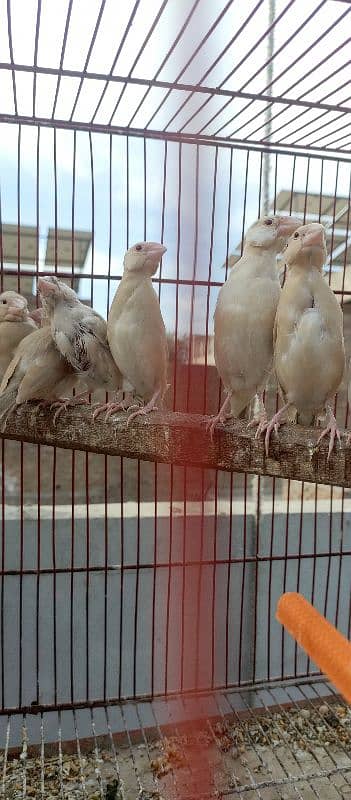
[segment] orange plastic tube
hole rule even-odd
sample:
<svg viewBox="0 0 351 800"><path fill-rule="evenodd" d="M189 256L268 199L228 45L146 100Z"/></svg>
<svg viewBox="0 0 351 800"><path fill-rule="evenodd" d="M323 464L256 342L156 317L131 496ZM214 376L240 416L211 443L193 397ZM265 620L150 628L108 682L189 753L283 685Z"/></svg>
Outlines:
<svg viewBox="0 0 351 800"><path fill-rule="evenodd" d="M329 678L348 702L351 702L351 643L308 602L303 596L297 593L287 593L282 595L278 603L276 615L278 620L318 666Z"/></svg>

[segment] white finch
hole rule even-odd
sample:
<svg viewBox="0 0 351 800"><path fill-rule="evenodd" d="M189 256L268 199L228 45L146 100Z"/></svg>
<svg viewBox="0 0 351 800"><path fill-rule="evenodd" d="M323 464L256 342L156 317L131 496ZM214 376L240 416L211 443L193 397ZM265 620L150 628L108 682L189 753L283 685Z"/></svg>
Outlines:
<svg viewBox="0 0 351 800"><path fill-rule="evenodd" d="M124 378L146 404L129 416L128 422L136 416L146 414L155 409L157 401L161 404L167 388L167 371L168 353L165 326L163 321L157 296L152 286L151 278L156 271L166 248L162 244L150 242L141 242L128 249L124 258L124 271L108 316L107 331L108 340L113 357ZM121 406L113 403L108 410L109 414Z"/></svg>
<svg viewBox="0 0 351 800"><path fill-rule="evenodd" d="M343 315L336 297L323 276L322 271L326 258L325 229L320 223L310 223L299 228L290 239L284 256L288 267L286 281L279 300L274 331L274 363L277 379L284 405L271 420L266 430L266 451L268 455L270 435L273 429L277 430L285 413L291 406L297 410L297 422L304 425L311 425L319 414L326 411L328 424L318 440L330 433L328 460L332 451L336 435L340 440L340 435L332 409L333 400L342 380L345 367L345 358L343 332Z"/></svg>
<svg viewBox="0 0 351 800"><path fill-rule="evenodd" d="M299 225L298 221L290 217L273 216L261 218L250 227L246 234L243 255L231 270L227 280L219 291L214 318L214 346L215 362L226 392L226 398L218 414L209 425L212 436L216 422L224 422L226 418L243 416L250 402L257 396L259 404L259 411L250 424L258 425L256 436L263 430L267 420L263 399L263 394L272 365L273 355L273 329L276 310L280 294L280 286L276 260L278 254L283 248L288 237Z"/></svg>

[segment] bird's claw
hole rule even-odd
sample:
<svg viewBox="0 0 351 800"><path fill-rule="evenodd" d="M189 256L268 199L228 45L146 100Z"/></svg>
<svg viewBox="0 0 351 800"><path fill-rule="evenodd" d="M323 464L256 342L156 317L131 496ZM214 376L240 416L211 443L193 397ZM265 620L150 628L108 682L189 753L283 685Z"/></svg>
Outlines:
<svg viewBox="0 0 351 800"><path fill-rule="evenodd" d="M327 461L328 462L334 447L335 439L336 437L340 444L341 440L341 435L337 425L334 414L330 419L326 428L322 432L317 441L316 446L317 448L321 441L326 435L330 434L330 438L328 450ZM349 436L347 441L347 445L351 437Z"/></svg>
<svg viewBox="0 0 351 800"><path fill-rule="evenodd" d="M104 422L106 423L112 414L116 413L119 411L126 411L127 407L125 406L123 401L117 403L112 401L105 403L99 403L95 409L92 416L94 422L97 418L97 417L105 411L106 412Z"/></svg>
<svg viewBox="0 0 351 800"><path fill-rule="evenodd" d="M63 398L56 401L50 404L50 410L57 409L55 413L53 419L53 423L55 427L58 418L63 411L67 411L69 407L73 407L77 405L89 405L89 400L85 397L75 397L71 398Z"/></svg>
<svg viewBox="0 0 351 800"><path fill-rule="evenodd" d="M225 424L226 421L232 417L232 414L223 413L221 408L219 413L210 420L206 425L206 431L210 433L211 441L213 441L214 430L217 424Z"/></svg>
<svg viewBox="0 0 351 800"><path fill-rule="evenodd" d="M248 423L247 427L248 429L257 426L257 429L255 433L255 439L259 438L261 434L265 432L267 428L268 424L268 418L266 412L263 412L254 416L252 420Z"/></svg>
<svg viewBox="0 0 351 800"><path fill-rule="evenodd" d="M232 411L225 411L230 404L232 393L228 391L225 399L218 413L206 424L206 428L207 432L210 432L211 441L213 441L213 435L214 429L217 423L224 424L226 420L232 417Z"/></svg>
<svg viewBox="0 0 351 800"><path fill-rule="evenodd" d="M273 417L271 421L265 426L266 433L265 438L265 451L267 458L269 454L269 448L270 438L274 429L275 434L278 434L278 431L282 423L278 418L278 420Z"/></svg>
<svg viewBox="0 0 351 800"><path fill-rule="evenodd" d="M127 427L128 427L132 419L133 419L140 415L146 415L151 412L156 410L157 412L158 408L155 404L155 406L149 407L146 406L139 408L131 414L129 416L127 422ZM132 408L133 406L129 407Z"/></svg>
<svg viewBox="0 0 351 800"><path fill-rule="evenodd" d="M134 409L140 410L141 406L139 405L141 404L137 402L132 404L128 406L127 406L125 410L132 411Z"/></svg>
<svg viewBox="0 0 351 800"><path fill-rule="evenodd" d="M96 418L105 411L106 412L104 422L106 423L112 415L120 411L126 412L132 408L140 408L139 403L134 401L138 398L133 397L132 393L127 392L125 398L121 394L116 396L114 400L104 403L100 403L96 404L96 408L93 414L94 422Z"/></svg>
<svg viewBox="0 0 351 800"><path fill-rule="evenodd" d="M270 421L266 426L265 447L265 453L268 458L269 452L269 447L270 439L273 429L277 435L279 429L287 420L283 418L289 408L291 404L288 402L274 415Z"/></svg>
<svg viewBox="0 0 351 800"><path fill-rule="evenodd" d="M57 409L53 417L53 423L55 427L58 418L62 412L67 410L69 403L69 399L60 399L50 404L50 410Z"/></svg>

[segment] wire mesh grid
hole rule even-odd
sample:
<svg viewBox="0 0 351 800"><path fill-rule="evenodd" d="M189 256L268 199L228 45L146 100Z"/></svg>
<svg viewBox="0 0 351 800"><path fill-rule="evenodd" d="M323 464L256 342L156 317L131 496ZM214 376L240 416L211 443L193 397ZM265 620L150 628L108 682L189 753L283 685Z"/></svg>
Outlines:
<svg viewBox="0 0 351 800"><path fill-rule="evenodd" d="M55 125L71 128L147 134L162 138L196 137L198 141L212 139L231 144L237 141L248 141L252 147L266 143L266 115L269 110L273 126L268 139L273 145L315 151L322 148L348 153L350 144L349 99L347 95L349 63L345 57L350 9L347 3L325 0L300 3L295 0L279 0L274 17L270 17L268 0L244 3L216 1L209 7L203 0L155 3L139 0L128 2L118 18L113 0L103 0L86 4L77 1L58 4L29 2L25 13L30 44L24 51L19 45L18 15L11 8L10 0L2 0L2 16L7 22L0 62L4 92L2 120ZM273 34L275 47L267 53L267 39ZM274 74L267 79L267 68L274 64Z"/></svg>
<svg viewBox="0 0 351 800"><path fill-rule="evenodd" d="M293 748L280 742L268 766L249 729L243 736L250 749L248 764L226 764L211 717L231 714L240 729L243 709L255 717L259 707L277 730L275 689L255 687L313 676L317 670L281 630L274 617L277 598L286 590L299 590L350 638L350 501L348 489L121 459L1 440L0 678L4 752L2 794L9 798L12 768L18 797L27 797L27 771L36 770L37 796L48 797L47 739L58 741L53 769L60 797L70 797L63 752L67 738L75 742L80 797L107 797L109 782L122 797L162 796L162 779L175 797L195 797L204 765L188 759L160 780L150 762L166 756L154 743L168 735L167 718L175 707L181 721L198 715L204 693L214 692L205 724L213 737L213 752L224 761L206 796L329 798L349 796L351 776L346 746L332 755L327 739L311 757L309 781ZM22 290L34 304L35 279L51 270L67 280L105 316L121 276L123 251L136 240L163 240L169 248L154 282L167 328L170 353L169 409L206 414L217 411L222 393L214 365L212 319L218 291L242 249L244 231L262 211L298 215L302 221L321 220L329 227L326 275L344 309L346 351L350 355L349 312L350 139L345 35L351 7L345 2L277 2L273 22L269 17L269 3L198 2L127 3L117 19L114 2L17 3L2 0L0 46L1 89L0 230L1 287ZM93 774L85 775L79 739L92 739ZM336 414L343 428L347 422L346 383L337 396ZM321 684L305 683L292 698L309 704ZM24 742L17 774L7 754L20 740L23 713ZM80 234L91 244L84 265L77 256ZM33 766L27 751L32 733L40 764ZM98 752L108 749L112 772L106 775ZM276 409L277 397L273 384L267 391L268 409ZM113 736L118 732L126 749L121 762ZM132 788L120 781L122 770L134 775ZM125 698L140 700L127 717ZM164 707L162 723L155 718L155 702ZM140 760L139 744L150 771L146 778ZM290 702L284 683L280 703ZM176 760L184 741L174 744ZM27 45L19 32L25 23Z"/></svg>
<svg viewBox="0 0 351 800"><path fill-rule="evenodd" d="M349 502L347 490L299 484L270 478L258 479L258 485L248 476L83 454L3 441L2 446L2 546L1 567L2 703L5 708L97 697L121 697L222 686L267 678L290 676L306 668L302 655L293 657L273 618L278 593L293 587L304 591L345 633L349 634ZM139 238L162 239L168 242L169 261L155 280L171 342L171 387L168 400L170 408L202 413L214 411L220 399L218 379L211 357L212 316L217 293L228 267L231 241L241 247L243 231L260 206L262 156L248 151L243 159L234 150L170 143L160 144L81 133L49 132L52 148L46 155L40 127L26 143L26 129L20 126L12 140L17 181L2 162L2 219L14 218L10 207L15 207L19 232L23 219L32 222L38 247L35 267L3 263L3 281L15 275L19 286L47 270L37 232L52 224L57 236L70 225L73 247L76 224L91 231L92 247L80 280L80 292L96 307L106 310L120 278L120 254L130 242ZM315 208L315 196L308 188L319 184L318 216L334 222L337 201L347 199L350 185L349 165L297 156L275 156L273 210L277 208L280 185L286 186L290 205L302 203L301 219L308 218L310 207ZM345 210L346 228L337 228L345 250L338 257L338 271L333 272L333 239L337 225L332 225L328 277L342 279L337 294L345 301L346 291L349 210ZM346 423L346 389L339 393L337 411L342 426ZM34 153L37 169L28 178L25 165ZM71 280L73 274L57 261L55 271ZM275 388L267 398L273 409L276 402ZM333 194L326 193L327 176L332 179ZM42 613L49 601L51 612L46 620ZM58 162L64 151L66 170ZM204 191L210 179L214 192ZM99 647L91 646L99 632ZM20 240L16 259L21 263Z"/></svg>
<svg viewBox="0 0 351 800"><path fill-rule="evenodd" d="M193 799L223 797L261 798L267 800L294 798L318 798L328 800L348 797L351 789L350 729L351 725L350 711L324 682L292 684L258 687L254 690L206 695L197 700L178 698L167 702L163 700L112 705L31 716L11 716L3 725L5 747L2 760L2 794L7 798L31 796L41 797L112 798L131 800L137 797L149 800L163 797ZM18 738L23 742L18 749Z"/></svg>

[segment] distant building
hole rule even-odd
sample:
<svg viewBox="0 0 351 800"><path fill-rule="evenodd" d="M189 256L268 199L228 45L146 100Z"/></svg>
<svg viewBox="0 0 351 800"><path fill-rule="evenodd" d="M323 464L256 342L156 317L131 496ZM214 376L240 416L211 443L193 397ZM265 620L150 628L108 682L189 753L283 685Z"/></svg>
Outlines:
<svg viewBox="0 0 351 800"><path fill-rule="evenodd" d="M291 194L290 190L281 190L277 196L275 204L275 211L272 203L269 213L274 214L291 215L301 219L301 224L321 221L327 228L328 259L327 266L337 273L343 273L345 264L348 274L347 283L351 283L350 267L351 261L351 218L349 208L349 198L344 196L335 198L333 194L327 194L296 192ZM228 266L232 267L241 256L242 248L242 243L240 241L228 258ZM338 280L335 279L334 291L338 289ZM226 266L225 262L222 266Z"/></svg>
<svg viewBox="0 0 351 800"><path fill-rule="evenodd" d="M43 272L74 273L73 284L70 278L62 278L77 291L79 290L80 276L84 267L91 242L92 236L90 231L74 231L72 237L72 231L68 229L59 229L49 228L44 238L38 232L36 226L29 226L21 225L19 229L17 224L3 224L0 228L0 262L2 267L1 282L2 290L20 291L34 305L33 290L34 279L36 270Z"/></svg>

